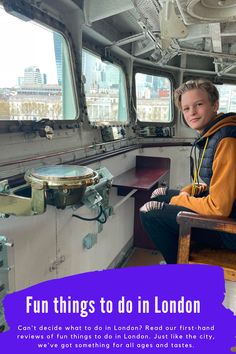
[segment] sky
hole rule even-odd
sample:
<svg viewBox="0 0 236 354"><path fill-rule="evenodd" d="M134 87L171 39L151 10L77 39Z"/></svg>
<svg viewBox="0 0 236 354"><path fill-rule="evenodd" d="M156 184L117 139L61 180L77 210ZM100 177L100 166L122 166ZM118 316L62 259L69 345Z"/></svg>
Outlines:
<svg viewBox="0 0 236 354"><path fill-rule="evenodd" d="M31 21L25 22L13 16L6 13L0 6L0 87L10 87L18 85L18 77L24 76L24 69L29 66L36 66L39 68L41 73L47 73L47 84L57 84L56 67L53 40L53 32L36 24Z"/></svg>

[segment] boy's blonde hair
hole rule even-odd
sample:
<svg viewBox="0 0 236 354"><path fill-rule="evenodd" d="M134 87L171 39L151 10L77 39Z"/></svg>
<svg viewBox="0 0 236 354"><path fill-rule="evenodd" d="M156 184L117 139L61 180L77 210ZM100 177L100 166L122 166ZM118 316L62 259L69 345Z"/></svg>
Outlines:
<svg viewBox="0 0 236 354"><path fill-rule="evenodd" d="M175 90L174 95L174 99L176 107L180 110L181 110L181 103L182 95L186 92L190 90L196 89L200 89L206 91L208 95L209 99L212 104L212 105L217 101L219 100L219 93L216 87L211 81L203 79L197 79L195 80L191 80L186 82L182 84Z"/></svg>

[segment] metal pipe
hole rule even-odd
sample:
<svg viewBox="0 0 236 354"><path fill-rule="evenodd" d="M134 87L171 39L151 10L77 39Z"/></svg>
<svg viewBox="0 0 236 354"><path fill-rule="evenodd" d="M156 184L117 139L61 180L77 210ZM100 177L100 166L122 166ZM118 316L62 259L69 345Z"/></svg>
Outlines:
<svg viewBox="0 0 236 354"><path fill-rule="evenodd" d="M234 64L232 64L219 71L218 70L218 75L221 76L230 71L236 67L236 66L235 62Z"/></svg>
<svg viewBox="0 0 236 354"><path fill-rule="evenodd" d="M4 167L18 164L41 160L52 157L55 157L71 153L82 151L86 152L88 149L92 149L96 150L97 147L101 148L100 149L104 146L109 145L113 146L113 150L115 149L114 142L108 142L104 143L99 143L80 148L73 149L54 153L50 153L46 155L42 155L33 157L33 156L19 160L10 161L5 161L1 163L0 162L0 167ZM129 142L133 140L135 141L135 138L131 139L125 138L116 142L117 144L122 141L126 141ZM128 145L132 145L132 143Z"/></svg>
<svg viewBox="0 0 236 354"><path fill-rule="evenodd" d="M186 54L190 55L203 56L217 58L227 59L236 60L236 55L220 53L212 52L200 51L192 49L188 49L182 48L180 47L178 50L178 54Z"/></svg>
<svg viewBox="0 0 236 354"><path fill-rule="evenodd" d="M134 42L139 40L145 38L145 33L142 32L142 33L137 34L124 38L113 43L113 45L120 46Z"/></svg>
<svg viewBox="0 0 236 354"><path fill-rule="evenodd" d="M129 193L116 204L114 205L112 209L113 209L113 211L114 213L117 209L118 208L125 202L134 194L139 190L137 189L132 189Z"/></svg>
<svg viewBox="0 0 236 354"><path fill-rule="evenodd" d="M158 63L150 62L149 60L138 58L133 58L134 60L135 61L139 63L146 64L163 69L171 70L175 71L184 72L197 73L202 74L217 75L217 73L216 72L200 70L195 69L181 68L168 65L159 65ZM236 77L236 74L225 74L224 76Z"/></svg>

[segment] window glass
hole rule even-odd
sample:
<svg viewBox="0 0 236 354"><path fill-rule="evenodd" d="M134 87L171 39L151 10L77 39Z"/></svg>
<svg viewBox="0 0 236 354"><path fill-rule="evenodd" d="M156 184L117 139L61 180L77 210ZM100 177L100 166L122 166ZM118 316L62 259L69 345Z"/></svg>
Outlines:
<svg viewBox="0 0 236 354"><path fill-rule="evenodd" d="M164 77L144 74L142 73L137 73L135 76L136 91L137 113L138 121L168 123L172 121L171 95L171 84L169 79Z"/></svg>
<svg viewBox="0 0 236 354"><path fill-rule="evenodd" d="M218 89L220 98L219 101L220 105L219 108L219 112L225 112L223 113L232 112L236 112L236 86L234 85L222 84L224 85L216 85L217 89Z"/></svg>
<svg viewBox="0 0 236 354"><path fill-rule="evenodd" d="M33 120L50 119L54 120L63 119L76 119L76 113L71 75L69 61L68 49L65 41L62 35L58 33L38 25L32 21L24 21L7 13L0 6L0 33L5 35L0 35L0 45L1 49L0 62L0 119L21 120Z"/></svg>
<svg viewBox="0 0 236 354"><path fill-rule="evenodd" d="M85 85L85 91L89 120L98 123L110 121L117 122L127 122L127 101L126 90L125 75L120 67L109 62L104 62L97 56L86 50L83 50L82 55L82 68Z"/></svg>

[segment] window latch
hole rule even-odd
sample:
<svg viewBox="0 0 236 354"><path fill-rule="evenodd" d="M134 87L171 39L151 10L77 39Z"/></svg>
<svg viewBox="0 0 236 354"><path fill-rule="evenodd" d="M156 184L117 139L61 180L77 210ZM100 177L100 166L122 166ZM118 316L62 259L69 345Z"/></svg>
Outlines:
<svg viewBox="0 0 236 354"><path fill-rule="evenodd" d="M50 140L52 139L54 135L54 131L53 122L48 119L43 119L38 122L36 122L34 127L34 131L38 131L40 137L45 137Z"/></svg>

